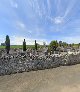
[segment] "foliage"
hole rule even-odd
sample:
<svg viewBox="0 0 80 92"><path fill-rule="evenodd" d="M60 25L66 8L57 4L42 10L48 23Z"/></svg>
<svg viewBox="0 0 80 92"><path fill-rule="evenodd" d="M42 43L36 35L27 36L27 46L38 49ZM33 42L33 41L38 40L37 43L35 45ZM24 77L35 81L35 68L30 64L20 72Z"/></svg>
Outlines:
<svg viewBox="0 0 80 92"><path fill-rule="evenodd" d="M69 45L65 42L63 42L62 45L63 47L67 47Z"/></svg>
<svg viewBox="0 0 80 92"><path fill-rule="evenodd" d="M26 51L26 43L24 38L23 45L23 51Z"/></svg>
<svg viewBox="0 0 80 92"><path fill-rule="evenodd" d="M7 52L7 54L9 54L10 48L10 40L8 35L7 34L5 43L6 47L5 48Z"/></svg>
<svg viewBox="0 0 80 92"><path fill-rule="evenodd" d="M61 48L62 44L62 41L59 41L59 45Z"/></svg>
<svg viewBox="0 0 80 92"><path fill-rule="evenodd" d="M52 41L51 42L49 46L52 51L54 50L55 52L57 47L58 47L58 43L57 40L55 41L56 40Z"/></svg>
<svg viewBox="0 0 80 92"><path fill-rule="evenodd" d="M35 39L35 50L37 50L37 44Z"/></svg>

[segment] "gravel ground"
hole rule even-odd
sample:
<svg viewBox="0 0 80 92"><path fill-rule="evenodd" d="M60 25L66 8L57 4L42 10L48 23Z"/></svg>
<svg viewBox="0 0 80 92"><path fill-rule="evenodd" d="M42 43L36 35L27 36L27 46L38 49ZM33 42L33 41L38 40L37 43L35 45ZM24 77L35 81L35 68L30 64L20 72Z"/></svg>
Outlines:
<svg viewBox="0 0 80 92"><path fill-rule="evenodd" d="M56 68L44 70L34 71L22 73L9 75L1 76L0 77L0 92L80 92L80 65L78 64L79 65L69 66L63 66Z"/></svg>

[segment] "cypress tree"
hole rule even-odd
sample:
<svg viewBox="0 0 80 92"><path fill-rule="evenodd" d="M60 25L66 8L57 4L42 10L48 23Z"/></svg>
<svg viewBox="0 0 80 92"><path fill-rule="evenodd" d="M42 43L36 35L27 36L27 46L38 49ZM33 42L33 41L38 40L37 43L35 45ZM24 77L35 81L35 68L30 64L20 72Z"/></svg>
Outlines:
<svg viewBox="0 0 80 92"><path fill-rule="evenodd" d="M35 39L35 50L37 50L37 44Z"/></svg>
<svg viewBox="0 0 80 92"><path fill-rule="evenodd" d="M26 43L24 38L23 45L23 51L26 51Z"/></svg>
<svg viewBox="0 0 80 92"><path fill-rule="evenodd" d="M7 52L7 54L9 54L10 48L10 40L8 35L7 34L5 43L6 47L5 48Z"/></svg>

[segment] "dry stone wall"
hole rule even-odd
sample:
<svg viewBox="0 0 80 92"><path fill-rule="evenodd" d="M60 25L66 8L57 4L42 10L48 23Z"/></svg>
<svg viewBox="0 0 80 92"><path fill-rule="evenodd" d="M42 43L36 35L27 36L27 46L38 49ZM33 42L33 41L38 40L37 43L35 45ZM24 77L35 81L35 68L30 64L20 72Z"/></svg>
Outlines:
<svg viewBox="0 0 80 92"><path fill-rule="evenodd" d="M52 56L48 55L41 55L43 56L37 55L29 55L29 52L28 54L24 52L23 53L21 52L17 53L9 54L0 54L0 75L8 75L18 73L33 71L45 69L55 68L63 65L63 66L67 65L71 65L78 64L80 63L80 53L79 53L76 55L70 54L72 55L65 54L67 55L58 56L52 55L54 56L50 55ZM4 52L3 50L2 52Z"/></svg>

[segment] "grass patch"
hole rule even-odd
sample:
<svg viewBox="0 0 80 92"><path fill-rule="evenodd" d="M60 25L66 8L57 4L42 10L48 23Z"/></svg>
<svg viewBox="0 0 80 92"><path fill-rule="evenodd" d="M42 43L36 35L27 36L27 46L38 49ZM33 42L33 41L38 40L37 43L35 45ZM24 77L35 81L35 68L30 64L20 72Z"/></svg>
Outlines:
<svg viewBox="0 0 80 92"><path fill-rule="evenodd" d="M21 48L22 50L23 46L24 45L11 45L10 48L17 48L15 49ZM33 45L26 45L26 48L30 48L34 49L36 47ZM5 49L5 46L1 46L0 44L0 49ZM39 47L38 45L38 49L40 47L43 47L43 45L40 45Z"/></svg>

